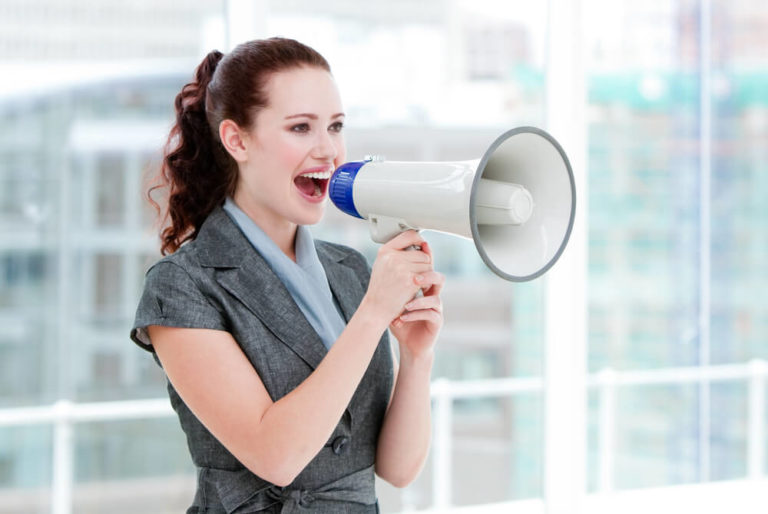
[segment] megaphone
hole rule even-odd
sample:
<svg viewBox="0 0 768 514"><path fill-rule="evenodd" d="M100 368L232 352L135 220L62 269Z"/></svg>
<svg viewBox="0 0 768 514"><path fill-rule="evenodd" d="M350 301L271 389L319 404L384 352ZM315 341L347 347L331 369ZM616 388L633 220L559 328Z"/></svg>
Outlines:
<svg viewBox="0 0 768 514"><path fill-rule="evenodd" d="M402 162L368 158L362 161L347 162L336 169L330 180L329 195L333 203L343 212L369 221L372 239L382 244L403 231L426 229L449 233L472 239L482 260L497 275L509 281L522 282L537 278L551 268L561 255L568 241L574 222L576 197L573 173L565 152L551 135L536 127L518 127L505 132L492 143L480 159L450 162Z"/></svg>

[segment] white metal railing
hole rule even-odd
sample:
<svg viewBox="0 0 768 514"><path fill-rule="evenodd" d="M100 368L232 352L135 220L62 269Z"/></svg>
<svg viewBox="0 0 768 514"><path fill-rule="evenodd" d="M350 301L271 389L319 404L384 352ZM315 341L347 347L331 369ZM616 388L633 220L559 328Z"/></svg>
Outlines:
<svg viewBox="0 0 768 514"><path fill-rule="evenodd" d="M434 429L432 447L433 509L442 510L449 508L452 502L452 494L451 479L453 470L452 459L452 451L453 441L451 436L453 412L453 400L458 399L504 397L522 393L538 392L542 391L544 382L541 377L534 378L508 378L465 381L450 381L446 379L438 379L433 382L431 389L434 405L433 409Z"/></svg>
<svg viewBox="0 0 768 514"><path fill-rule="evenodd" d="M616 389L620 387L667 384L703 384L716 382L746 380L748 384L748 415L747 462L748 478L757 479L764 476L765 447L766 385L768 378L768 362L761 360L754 360L746 364L722 365L703 367L672 368L638 371L616 371L608 368L588 377L588 387L596 389L599 395L598 422L598 493L613 492L613 479L616 409ZM167 399L155 399L75 404L65 399L48 406L0 409L0 427L46 424L53 426L53 468L51 514L71 514L74 484L73 427L74 423L156 418L172 416L173 412ZM524 393L543 392L544 385L543 378L510 378L464 381L435 380L431 388L434 402L433 475L433 508L440 511L451 507L451 488L453 440L451 435L454 399L506 397Z"/></svg>
<svg viewBox="0 0 768 514"><path fill-rule="evenodd" d="M168 399L153 399L75 404L68 400L60 400L50 406L46 406L0 409L0 427L6 426L53 425L53 440L51 514L71 514L73 505L74 473L74 461L73 424L81 422L108 421L135 419L145 419L171 416L173 412Z"/></svg>
<svg viewBox="0 0 768 514"><path fill-rule="evenodd" d="M766 378L768 374L768 362L756 359L744 364L719 365L713 366L618 372L607 368L588 378L588 386L597 388L599 392L598 452L599 470L598 491L607 493L613 490L616 401L615 393L616 387L627 386L685 384L697 384L704 385L715 382L748 380L747 443L747 469L749 478L758 478L764 474L765 449L765 400Z"/></svg>

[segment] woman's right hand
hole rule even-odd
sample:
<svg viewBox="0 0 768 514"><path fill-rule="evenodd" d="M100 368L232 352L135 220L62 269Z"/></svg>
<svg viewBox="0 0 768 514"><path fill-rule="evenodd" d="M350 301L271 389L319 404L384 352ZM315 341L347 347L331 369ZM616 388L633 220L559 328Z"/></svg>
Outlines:
<svg viewBox="0 0 768 514"><path fill-rule="evenodd" d="M414 245L420 247L427 243L417 231L409 230L398 235L380 247L375 261L373 265L368 289L362 303L369 308L377 315L386 318L387 325L402 313L404 307L422 287L428 287L430 274L433 269L433 263L430 255L418 249L408 249Z"/></svg>

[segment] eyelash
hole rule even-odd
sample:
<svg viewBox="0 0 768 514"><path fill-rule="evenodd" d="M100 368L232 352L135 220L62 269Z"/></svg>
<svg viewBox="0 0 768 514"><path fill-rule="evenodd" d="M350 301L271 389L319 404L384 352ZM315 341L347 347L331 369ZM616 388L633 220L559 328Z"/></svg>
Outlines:
<svg viewBox="0 0 768 514"><path fill-rule="evenodd" d="M309 123L301 123L290 127L290 131L300 133L305 133L309 132L310 128ZM343 122L339 121L332 124L329 128L329 130L338 133L342 131L344 126Z"/></svg>

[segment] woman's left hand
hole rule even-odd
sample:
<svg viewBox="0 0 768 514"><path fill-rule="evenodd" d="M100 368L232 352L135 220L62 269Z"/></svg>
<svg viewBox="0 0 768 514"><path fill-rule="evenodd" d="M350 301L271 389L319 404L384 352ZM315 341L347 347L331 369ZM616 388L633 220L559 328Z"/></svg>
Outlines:
<svg viewBox="0 0 768 514"><path fill-rule="evenodd" d="M420 274L423 296L416 297L406 304L403 313L390 324L390 330L401 346L401 350L409 351L411 357L418 357L431 353L435 342L443 324L442 304L440 294L446 278L440 273L432 270ZM422 251L432 256L431 250L427 244L422 244Z"/></svg>

